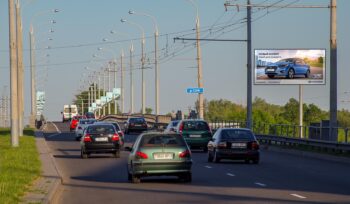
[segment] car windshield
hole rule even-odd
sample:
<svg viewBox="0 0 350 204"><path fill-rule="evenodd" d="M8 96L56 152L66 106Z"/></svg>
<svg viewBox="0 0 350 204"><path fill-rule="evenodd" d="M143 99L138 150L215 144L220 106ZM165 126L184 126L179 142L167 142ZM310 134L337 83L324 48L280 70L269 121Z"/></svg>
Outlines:
<svg viewBox="0 0 350 204"><path fill-rule="evenodd" d="M277 62L294 62L294 59L292 58L288 58L286 59L282 59Z"/></svg>
<svg viewBox="0 0 350 204"><path fill-rule="evenodd" d="M92 126L88 126L87 133L98 134L111 134L115 133L115 130L113 126L111 125L94 125Z"/></svg>
<svg viewBox="0 0 350 204"><path fill-rule="evenodd" d="M221 139L226 140L253 140L255 139L253 133L247 130L238 130L232 129L230 130L222 130L221 135Z"/></svg>
<svg viewBox="0 0 350 204"><path fill-rule="evenodd" d="M79 123L82 124L92 124L97 121L95 120L80 120Z"/></svg>
<svg viewBox="0 0 350 204"><path fill-rule="evenodd" d="M204 121L185 121L184 124L183 130L201 131L208 131L210 130L208 124Z"/></svg>
<svg viewBox="0 0 350 204"><path fill-rule="evenodd" d="M143 118L131 118L129 119L130 123L144 123L145 121L145 119Z"/></svg>
<svg viewBox="0 0 350 204"><path fill-rule="evenodd" d="M140 147L153 147L172 146L186 146L184 139L179 135L144 135L140 143Z"/></svg>

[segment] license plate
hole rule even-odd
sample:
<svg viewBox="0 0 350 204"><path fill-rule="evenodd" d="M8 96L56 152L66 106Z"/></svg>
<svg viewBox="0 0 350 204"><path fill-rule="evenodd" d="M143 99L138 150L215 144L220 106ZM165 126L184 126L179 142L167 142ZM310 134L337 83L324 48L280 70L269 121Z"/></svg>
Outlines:
<svg viewBox="0 0 350 204"><path fill-rule="evenodd" d="M100 141L98 142L103 141L108 141L108 138L106 137L99 137L94 139L96 140L94 141Z"/></svg>
<svg viewBox="0 0 350 204"><path fill-rule="evenodd" d="M231 146L231 148L246 148L247 146L247 144L245 143L232 143Z"/></svg>
<svg viewBox="0 0 350 204"><path fill-rule="evenodd" d="M173 159L173 153L155 153L153 154L154 158L154 159L158 160L167 159Z"/></svg>
<svg viewBox="0 0 350 204"><path fill-rule="evenodd" d="M267 69L267 71L272 72L274 72L274 69Z"/></svg>
<svg viewBox="0 0 350 204"><path fill-rule="evenodd" d="M194 138L200 138L202 136L200 135L189 135L189 137Z"/></svg>

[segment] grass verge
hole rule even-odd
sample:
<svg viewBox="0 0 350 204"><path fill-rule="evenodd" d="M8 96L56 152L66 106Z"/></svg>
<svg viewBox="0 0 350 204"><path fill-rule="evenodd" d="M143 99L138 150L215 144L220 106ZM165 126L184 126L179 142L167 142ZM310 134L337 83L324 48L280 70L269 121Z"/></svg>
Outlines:
<svg viewBox="0 0 350 204"><path fill-rule="evenodd" d="M19 203L22 196L28 189L31 183L40 175L40 171L41 165L38 152L36 148L35 140L34 136L34 131L30 129L27 129L23 132L26 134L22 137L20 137L19 143L19 147L15 148L11 147L11 140L10 131L7 129L0 129L0 203L4 204L11 203Z"/></svg>

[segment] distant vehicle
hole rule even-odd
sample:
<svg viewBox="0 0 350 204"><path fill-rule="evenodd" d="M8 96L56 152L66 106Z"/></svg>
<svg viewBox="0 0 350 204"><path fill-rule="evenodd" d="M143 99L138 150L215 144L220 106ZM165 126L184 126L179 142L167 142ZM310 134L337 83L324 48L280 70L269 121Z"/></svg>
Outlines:
<svg viewBox="0 0 350 204"><path fill-rule="evenodd" d="M277 76L281 76L285 77L289 79L293 79L296 75L302 75L306 77L304 78L309 78L310 76L310 66L304 62L305 61L299 58L285 58L287 59L282 59L274 63L268 65L265 69L265 74L270 78L274 78Z"/></svg>
<svg viewBox="0 0 350 204"><path fill-rule="evenodd" d="M84 116L76 115L78 116L74 116L71 121L70 124L70 131L71 131L75 130L80 119L84 119L86 117Z"/></svg>
<svg viewBox="0 0 350 204"><path fill-rule="evenodd" d="M112 121L99 121L95 123L98 124L104 124L104 123L108 124L112 124L115 128L117 132L120 137L121 141L121 145L125 144L124 143L124 135L123 131L120 126L118 122Z"/></svg>
<svg viewBox="0 0 350 204"><path fill-rule="evenodd" d="M76 105L64 105L64 108L62 112L61 111L62 115L62 122L69 121L73 118L73 117L78 115L78 109Z"/></svg>
<svg viewBox="0 0 350 204"><path fill-rule="evenodd" d="M81 140L81 157L84 159L89 157L91 153L112 153L114 157L119 158L120 156L120 147L121 149L120 137L119 135L112 124L92 124L87 126L85 130Z"/></svg>
<svg viewBox="0 0 350 204"><path fill-rule="evenodd" d="M191 173L192 161L191 152L182 136L178 134L170 133L171 134L163 133L144 133L139 136L132 147L128 160L127 168L128 170L128 180L139 184L141 177L152 176L157 176L168 175L177 176L186 182L192 182L192 171Z"/></svg>
<svg viewBox="0 0 350 204"><path fill-rule="evenodd" d="M255 136L251 130L243 128L219 128L214 135L212 140L208 144L208 162L219 162L223 159L236 160L244 160L247 164L251 161L256 164L259 163L260 157L259 148L259 144Z"/></svg>
<svg viewBox="0 0 350 204"><path fill-rule="evenodd" d="M148 128L146 120L142 117L131 117L133 118L128 118L124 125L124 130L125 134L128 134L132 132L141 131L147 131Z"/></svg>
<svg viewBox="0 0 350 204"><path fill-rule="evenodd" d="M95 114L92 112L86 112L85 115L86 118L90 119L91 118L95 119Z"/></svg>
<svg viewBox="0 0 350 204"><path fill-rule="evenodd" d="M84 129L89 125L90 125L96 122L98 120L94 119L80 119L75 130L75 137L78 142L81 138L83 134Z"/></svg>
<svg viewBox="0 0 350 204"><path fill-rule="evenodd" d="M176 127L179 122L179 120L175 120L170 122L169 123L164 131L165 132L169 133L170 132L175 132L176 131Z"/></svg>
<svg viewBox="0 0 350 204"><path fill-rule="evenodd" d="M203 120L197 119L191 120L193 119L187 120L189 119L185 120L180 120L176 128L176 132L184 137L185 140L192 150L192 148L201 148L205 153L207 150L207 145L210 140L211 140L212 136L212 132L207 122Z"/></svg>

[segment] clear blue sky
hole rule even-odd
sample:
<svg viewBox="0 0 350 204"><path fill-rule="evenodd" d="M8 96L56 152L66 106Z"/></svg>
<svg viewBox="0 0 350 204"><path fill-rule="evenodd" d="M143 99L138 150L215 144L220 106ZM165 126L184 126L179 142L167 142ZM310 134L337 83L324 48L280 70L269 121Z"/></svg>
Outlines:
<svg viewBox="0 0 350 204"><path fill-rule="evenodd" d="M111 49L119 56L123 48L126 53L130 44L129 40L134 38L135 56L140 55L140 32L136 27L121 23L120 19L124 17L144 26L146 36L152 37L154 31L151 19L145 17L128 15L129 9L150 14L157 19L160 35L159 41L160 57L160 107L161 113L179 110L187 111L189 106L193 107L197 97L186 93L186 87L196 87L196 54L193 42L172 41L174 37L194 37L195 19L195 10L187 0L63 0L22 0L23 7L25 62L26 110L24 115L29 116L30 107L28 34L30 21L35 14L59 8L60 12L55 14L47 13L32 19L35 29L37 49L36 53L38 68L37 66L38 89L46 92L45 116L50 120L59 120L63 105L71 103L81 84L86 66L96 69L105 61L90 63L95 53L107 60L113 58L111 52L97 50L98 46ZM253 49L264 48L325 48L327 59L327 74L329 74L329 9L280 9L253 9L252 40ZM203 72L205 99L227 99L237 103L246 104L246 43L237 42L202 42ZM224 0L198 0L202 38L246 39L246 27L244 21L246 13L245 8L231 8L225 13ZM349 18L350 0L338 0L337 18L338 66L338 109L350 109L350 101L350 94L348 57L350 52L350 33ZM2 92L4 86L8 86L7 94L9 91L8 16L8 0L0 0L0 87ZM292 97L298 99L298 85L255 85L253 89L253 97L258 96L273 104L284 104ZM314 103L327 111L329 107L329 75L325 85L304 86L304 103ZM154 109L154 70L151 62L146 72L146 106ZM281 5L293 3L297 5L328 5L330 1L323 0L296 1L292 0L251 0L252 3L263 3L268 5L277 2ZM140 70L136 70L134 75L135 85L135 110L141 110L141 77ZM146 57L152 62L153 58L154 43L153 38L146 38ZM129 80L127 71L125 85L125 107L129 110ZM114 36L109 33L111 29L128 34L128 36ZM113 41L127 40L121 43L103 44L102 38L107 38ZM246 4L245 0L233 1L233 3ZM53 25L49 24L50 19L58 22ZM55 33L47 34L51 27ZM43 50L47 46L51 46L53 49ZM48 41L48 36L54 40ZM141 59L135 57L135 62Z"/></svg>

